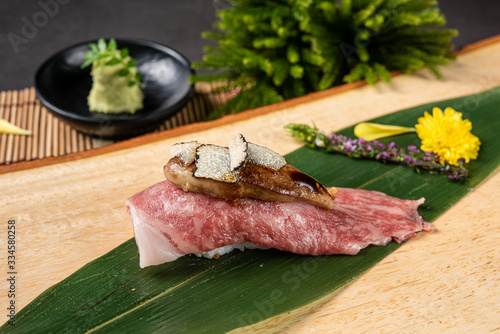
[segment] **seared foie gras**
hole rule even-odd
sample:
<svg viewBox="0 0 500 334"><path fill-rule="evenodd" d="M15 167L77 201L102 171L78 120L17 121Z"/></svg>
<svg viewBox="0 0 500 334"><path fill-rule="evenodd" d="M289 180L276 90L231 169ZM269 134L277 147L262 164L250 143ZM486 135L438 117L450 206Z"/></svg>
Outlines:
<svg viewBox="0 0 500 334"><path fill-rule="evenodd" d="M269 201L295 201L308 202L324 209L329 210L333 208L333 201L337 191L336 187L328 189L313 178L289 164L278 154L266 148L246 142L241 134L230 145L229 149L217 146L200 144L195 142L176 144L171 151L176 155L164 166L164 174L169 181L186 191L193 191L220 198L251 198ZM235 163L235 154L241 162ZM188 148L189 153L178 148ZM240 150L234 150L235 145ZM194 153L194 158L188 155ZM197 145L196 150L192 148Z"/></svg>

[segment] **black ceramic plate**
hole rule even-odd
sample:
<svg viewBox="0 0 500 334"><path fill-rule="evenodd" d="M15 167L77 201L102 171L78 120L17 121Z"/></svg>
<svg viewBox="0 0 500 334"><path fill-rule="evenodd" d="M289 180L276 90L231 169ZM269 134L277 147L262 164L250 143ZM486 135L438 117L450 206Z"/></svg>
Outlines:
<svg viewBox="0 0 500 334"><path fill-rule="evenodd" d="M89 50L88 44L96 41L83 42L56 53L41 65L35 76L35 88L39 98L49 111L78 130L98 137L109 138L129 137L141 134L160 126L162 122L179 110L187 101L192 93L194 87L187 81L191 73L190 62L182 55L168 47L150 41L126 39L116 39L118 48L128 48L131 57L137 59L137 68L142 75L144 86L144 108L133 114L126 113L114 114L109 114L90 112L88 107L87 100L92 84L92 79L90 73L90 66L84 69L80 67L84 60L84 53Z"/></svg>

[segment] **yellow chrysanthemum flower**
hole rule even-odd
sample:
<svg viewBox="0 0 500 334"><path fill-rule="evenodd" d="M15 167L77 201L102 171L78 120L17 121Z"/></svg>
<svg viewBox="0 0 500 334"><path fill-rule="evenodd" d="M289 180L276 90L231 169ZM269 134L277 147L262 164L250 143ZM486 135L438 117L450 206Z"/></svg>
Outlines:
<svg viewBox="0 0 500 334"><path fill-rule="evenodd" d="M470 121L462 119L462 114L449 107L443 111L435 106L432 116L426 111L423 117L419 117L417 126L415 125L417 134L421 140L421 150L436 153L440 160L440 164L448 163L452 165L458 166L461 158L467 163L472 159L476 159L478 154L480 143L479 138L471 133L472 125Z"/></svg>

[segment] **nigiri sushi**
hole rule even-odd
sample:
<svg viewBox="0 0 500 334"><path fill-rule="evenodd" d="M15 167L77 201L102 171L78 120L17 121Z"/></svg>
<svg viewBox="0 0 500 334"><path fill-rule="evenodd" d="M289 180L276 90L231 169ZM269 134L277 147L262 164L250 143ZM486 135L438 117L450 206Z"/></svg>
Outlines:
<svg viewBox="0 0 500 334"><path fill-rule="evenodd" d="M356 254L363 248L371 244L382 246L393 240L401 242L415 236L416 232L433 230L433 226L422 219L417 210L424 200L406 200L394 198L379 192L358 189L336 188L326 188L317 181L287 164L283 157L268 149L249 143L239 136L226 148L210 147L194 142L175 144L171 150L174 156L164 168L167 179L136 194L127 200L127 209L132 220L136 242L140 253L140 266L145 267L171 261L190 253L210 258L217 257L235 249L254 248L264 249L271 248L306 255Z"/></svg>

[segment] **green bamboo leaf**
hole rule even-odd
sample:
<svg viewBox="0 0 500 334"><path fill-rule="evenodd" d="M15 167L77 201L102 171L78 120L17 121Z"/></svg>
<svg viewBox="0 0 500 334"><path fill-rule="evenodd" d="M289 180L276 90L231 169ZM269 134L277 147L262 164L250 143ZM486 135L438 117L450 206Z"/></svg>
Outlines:
<svg viewBox="0 0 500 334"><path fill-rule="evenodd" d="M304 256L273 250L262 251L258 250L235 251L216 260L185 256L171 263L140 269L135 240L131 239L105 255L89 263L66 279L45 291L17 314L15 326L5 323L0 329L1 333L39 333L41 329L48 333L121 333L126 332L221 333L258 322L303 306L329 294L360 275L401 245L393 242L383 247L368 247L355 256ZM463 182L454 182L441 175L417 174L410 168L367 160L358 160L328 153L322 150L304 147L287 155L288 162L312 175L327 186L351 187L382 191L392 196L411 199L425 197L426 201L419 211L426 220L433 221L500 166L500 142L497 135L500 124L498 109L500 102L500 86L482 93L418 106L374 119L369 122L413 126L424 111L437 107L444 108L449 106L463 113L473 124L472 132L479 137L482 143L478 159L468 164L470 177ZM418 138L413 134L405 134L386 141L396 140L399 145L418 145ZM339 132L353 137L353 126Z"/></svg>

